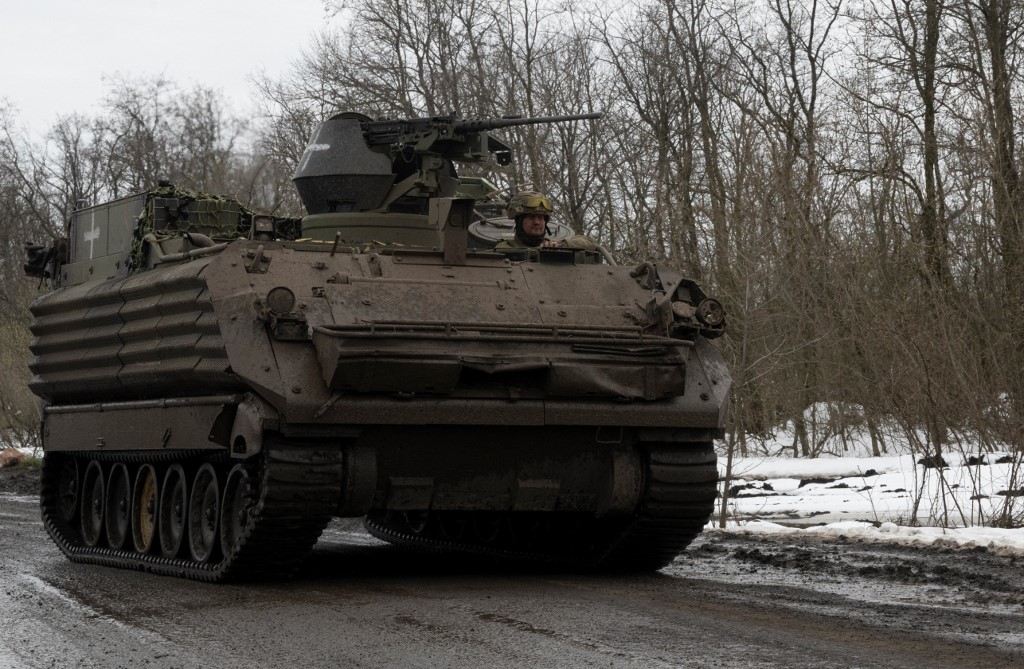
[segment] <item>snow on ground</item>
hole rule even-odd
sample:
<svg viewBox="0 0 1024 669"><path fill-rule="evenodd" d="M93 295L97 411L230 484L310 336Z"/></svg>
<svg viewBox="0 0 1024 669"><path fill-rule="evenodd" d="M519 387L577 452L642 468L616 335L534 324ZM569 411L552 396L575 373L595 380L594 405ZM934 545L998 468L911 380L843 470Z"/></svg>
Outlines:
<svg viewBox="0 0 1024 669"><path fill-rule="evenodd" d="M777 454L792 452L793 434L789 425L751 448L768 456L733 458L726 511L727 527L718 530L721 508L707 530L749 533L800 533L818 536L844 536L862 540L909 544L970 547L983 546L996 550L1024 554L1024 465L1020 453L987 453L979 460L981 450L967 443L943 453L947 468L923 467L908 441L891 432L886 440L887 456L871 457L870 437L855 430L821 439L823 456L815 458L784 457ZM719 474L725 480L728 459L720 449ZM992 525L1013 527L1017 529L999 529ZM827 411L818 406L819 417Z"/></svg>
<svg viewBox="0 0 1024 669"><path fill-rule="evenodd" d="M884 458L835 458L810 460L785 458L741 459L733 463L733 480L730 486L729 514L738 518L753 518L786 521L801 524L858 519L877 523L890 522L906 525L941 525L962 526L991 523L1006 513L1024 507L1024 499L1000 494L1011 489L1014 465L1008 454L993 454L990 464L967 466L958 463L946 468L926 468L917 464L912 456Z"/></svg>
<svg viewBox="0 0 1024 669"><path fill-rule="evenodd" d="M742 534L788 534L832 539L842 537L872 542L925 546L942 546L966 549L984 547L998 554L1015 554L1024 555L1024 528L1008 529L982 527L954 528L899 526L893 523L883 523L879 526L860 521L845 521L801 528L763 521L730 521L724 529L710 525L705 528L705 532L728 532Z"/></svg>

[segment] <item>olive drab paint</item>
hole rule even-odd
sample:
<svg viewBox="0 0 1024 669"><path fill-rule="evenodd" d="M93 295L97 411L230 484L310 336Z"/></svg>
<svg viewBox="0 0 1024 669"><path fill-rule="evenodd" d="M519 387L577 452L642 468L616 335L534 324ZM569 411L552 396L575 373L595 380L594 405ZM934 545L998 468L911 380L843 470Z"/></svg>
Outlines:
<svg viewBox="0 0 1024 669"><path fill-rule="evenodd" d="M283 577L297 569L332 516L363 516L370 533L392 542L612 568L655 569L667 563L697 535L712 512L717 476L712 440L721 436L730 377L712 340L725 332L724 309L693 281L652 263L618 267L604 249L493 248L508 231L505 203L487 178L458 176L461 164L512 161L513 149L492 132L521 124L593 121L597 116L463 120L451 117L382 121L347 112L326 120L312 137L293 178L309 213L300 220L255 214L231 199L170 186L75 210L67 238L50 246L28 245L27 274L49 280L52 290L32 303L32 389L43 401L43 518L50 535L71 560L212 581Z"/></svg>

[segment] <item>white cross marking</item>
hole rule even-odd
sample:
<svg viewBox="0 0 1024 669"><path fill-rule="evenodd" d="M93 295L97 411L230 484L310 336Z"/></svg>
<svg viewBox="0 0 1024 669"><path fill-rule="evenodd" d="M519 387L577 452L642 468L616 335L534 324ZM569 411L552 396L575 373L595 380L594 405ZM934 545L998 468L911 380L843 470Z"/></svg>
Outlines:
<svg viewBox="0 0 1024 669"><path fill-rule="evenodd" d="M89 242L90 246L90 259L93 259L94 243L100 236L100 229L97 229L95 223L95 212L93 212L91 218L91 230L84 232L84 241Z"/></svg>

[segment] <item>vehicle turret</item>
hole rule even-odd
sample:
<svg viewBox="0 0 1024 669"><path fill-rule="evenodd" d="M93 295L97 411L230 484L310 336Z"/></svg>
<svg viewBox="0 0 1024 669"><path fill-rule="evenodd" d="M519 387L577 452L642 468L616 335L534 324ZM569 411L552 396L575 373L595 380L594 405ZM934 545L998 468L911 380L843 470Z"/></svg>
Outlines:
<svg viewBox="0 0 1024 669"><path fill-rule="evenodd" d="M419 246L435 246L439 223L428 221L431 198L468 198L476 200L484 196L479 178L460 179L456 165L489 162L504 165L511 163L514 149L491 132L501 128L599 119L602 113L563 116L462 119L452 116L374 121L361 114L346 112L332 116L317 127L300 159L292 179L309 214L302 225L302 236L327 241L337 238L345 244L380 242Z"/></svg>

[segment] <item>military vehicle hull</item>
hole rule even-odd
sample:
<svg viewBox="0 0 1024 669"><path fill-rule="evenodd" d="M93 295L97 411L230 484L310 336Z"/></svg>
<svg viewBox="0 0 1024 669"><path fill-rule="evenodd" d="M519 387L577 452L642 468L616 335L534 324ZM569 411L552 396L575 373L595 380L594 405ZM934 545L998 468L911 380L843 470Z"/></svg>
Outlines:
<svg viewBox="0 0 1024 669"><path fill-rule="evenodd" d="M700 335L667 337L644 331L657 309L644 269L583 262L585 254L560 249L523 255L465 252L454 265L442 250L339 248L337 244L240 240L199 257L180 259L137 274L59 288L33 304L33 389L44 401L43 517L52 538L70 559L209 580L282 577L295 569L333 516L365 516L368 529L381 538L403 544L623 568L658 568L670 560L697 534L711 513L717 483L712 439L720 434L729 379L718 351ZM695 284L662 274L662 289L701 297Z"/></svg>
<svg viewBox="0 0 1024 669"><path fill-rule="evenodd" d="M300 220L253 214L233 199L162 187L75 211L67 238L47 247L29 244L26 274L51 281L54 290L33 303L32 389L42 400L43 471L41 511L50 535L70 559L213 581L283 577L295 570L332 517L364 517L367 530L388 541L415 547L533 558L608 568L652 569L669 562L699 532L711 513L717 480L712 439L721 436L729 379L720 354L708 341L724 333L724 310L693 282L647 263L620 268L602 247L493 249L516 222L502 219L495 185L483 177L459 177L455 162L509 164L513 150L489 131L517 125L595 120L600 114L545 118L372 120L360 114L341 113L319 125L292 178L309 215ZM564 236L556 225L546 227L553 245Z"/></svg>

